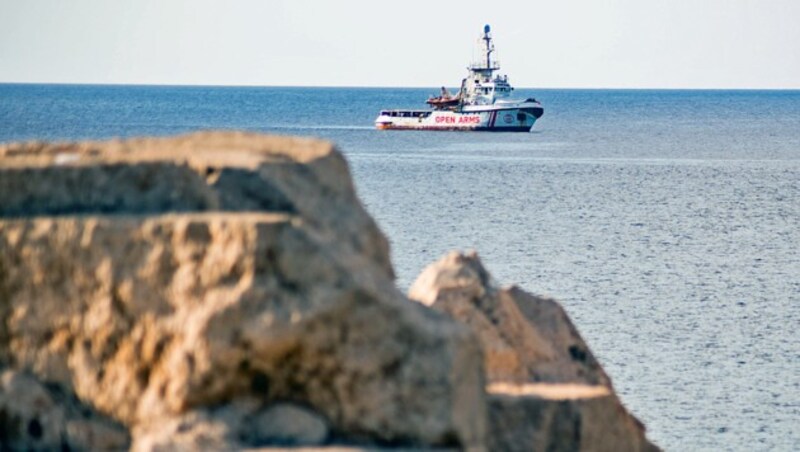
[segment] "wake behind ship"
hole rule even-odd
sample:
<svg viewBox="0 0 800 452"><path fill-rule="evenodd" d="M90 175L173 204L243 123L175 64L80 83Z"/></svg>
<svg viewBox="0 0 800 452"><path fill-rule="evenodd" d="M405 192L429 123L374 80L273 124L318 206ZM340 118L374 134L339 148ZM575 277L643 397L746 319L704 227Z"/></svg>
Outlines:
<svg viewBox="0 0 800 452"><path fill-rule="evenodd" d="M468 67L469 74L462 82L459 92L455 95L450 94L444 87L439 97L432 97L427 100L430 110L382 110L375 121L377 129L416 130L483 131L511 131L526 132L530 131L536 120L542 116L543 109L540 103L532 98L522 100L510 98L513 87L509 84L507 75L494 76L494 72L500 69L499 63L491 55L495 50L490 32L490 26L486 24L481 40L481 59Z"/></svg>

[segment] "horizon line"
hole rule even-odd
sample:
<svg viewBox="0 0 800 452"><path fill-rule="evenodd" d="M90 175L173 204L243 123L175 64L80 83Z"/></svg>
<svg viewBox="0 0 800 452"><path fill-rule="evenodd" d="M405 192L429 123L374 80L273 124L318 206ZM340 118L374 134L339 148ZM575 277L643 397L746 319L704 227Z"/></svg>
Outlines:
<svg viewBox="0 0 800 452"><path fill-rule="evenodd" d="M439 89L442 85L432 85L428 86L422 85L397 86L377 85L285 85L225 84L183 83L131 83L109 82L40 82L18 81L0 81L0 85L39 85L84 86L123 86L146 87L195 87L238 88L311 88L334 89L340 88L365 89L426 89L430 88ZM634 91L638 90L669 91L800 91L800 87L724 87L658 87L650 86L644 87L584 86L539 86L537 87L515 87L515 90L534 90L538 89L545 90L629 90Z"/></svg>

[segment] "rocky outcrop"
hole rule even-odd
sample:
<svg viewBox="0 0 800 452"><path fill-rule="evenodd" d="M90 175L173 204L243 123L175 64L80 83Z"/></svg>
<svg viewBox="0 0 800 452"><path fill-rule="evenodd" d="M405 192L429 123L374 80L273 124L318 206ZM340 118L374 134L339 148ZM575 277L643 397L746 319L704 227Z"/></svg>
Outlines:
<svg viewBox="0 0 800 452"><path fill-rule="evenodd" d="M485 351L486 369L489 382L515 382L519 383L538 382L575 383L610 386L610 381L560 305L554 300L533 296L516 287L501 289L497 287L475 253L465 254L453 252L426 268L411 287L409 294L410 298L447 314L468 325L478 336Z"/></svg>
<svg viewBox="0 0 800 452"><path fill-rule="evenodd" d="M611 382L560 305L554 300L533 296L516 287L501 289L493 281L475 253L465 254L454 252L426 268L409 290L410 298L447 314L469 326L477 335L484 350L490 420L489 446L491 450L638 451L659 450L646 440L644 426L626 411L613 391Z"/></svg>
<svg viewBox="0 0 800 452"><path fill-rule="evenodd" d="M411 290L412 303L395 288L387 240L359 203L344 159L328 142L232 132L207 132L178 137L64 144L27 143L0 147L0 449L138 450L231 450L263 447L444 448L475 450L649 450L643 427L622 408L606 375L558 303L519 290L498 288L475 255L453 254L425 271Z"/></svg>
<svg viewBox="0 0 800 452"><path fill-rule="evenodd" d="M370 258L370 264L392 274L387 240L358 201L344 158L330 143L318 140L231 132L225 133L205 132L171 138L140 138L122 141L67 143L69 144L23 143L0 146L0 218L65 215L154 215L173 212L277 212L290 214L309 222L317 229L347 241L361 256Z"/></svg>
<svg viewBox="0 0 800 452"><path fill-rule="evenodd" d="M485 406L480 351L472 335L454 321L409 301L394 287L387 242L357 200L342 156L325 142L232 133L205 133L176 138L65 145L11 145L0 150L0 355L1 366L31 373L40 381L55 385L130 430L134 449L209 448L227 449L275 444L322 445L327 443L482 448L485 443Z"/></svg>

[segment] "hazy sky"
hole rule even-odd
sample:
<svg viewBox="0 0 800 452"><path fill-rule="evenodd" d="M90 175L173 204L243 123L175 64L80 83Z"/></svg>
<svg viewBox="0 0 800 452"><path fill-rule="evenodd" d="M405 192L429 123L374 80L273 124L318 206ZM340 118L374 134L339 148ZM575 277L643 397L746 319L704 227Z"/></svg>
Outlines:
<svg viewBox="0 0 800 452"><path fill-rule="evenodd" d="M348 0L329 1L207 0L0 0L0 82L27 82L341 86L458 86L472 55L476 39L485 23L491 24L503 71L517 87L743 88L800 88L800 0L528 0L524 1Z"/></svg>

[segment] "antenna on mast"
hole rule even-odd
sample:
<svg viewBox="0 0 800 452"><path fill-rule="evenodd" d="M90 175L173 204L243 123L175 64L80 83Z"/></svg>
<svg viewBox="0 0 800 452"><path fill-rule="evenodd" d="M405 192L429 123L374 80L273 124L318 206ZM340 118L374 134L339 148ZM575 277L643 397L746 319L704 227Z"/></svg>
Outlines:
<svg viewBox="0 0 800 452"><path fill-rule="evenodd" d="M468 69L473 72L479 73L486 77L490 77L492 72L499 69L499 65L497 61L492 62L491 54L496 51L492 42L491 31L490 25L486 24L483 29L483 33L478 40L478 51L479 53L475 59L475 49L473 49L473 59Z"/></svg>
<svg viewBox="0 0 800 452"><path fill-rule="evenodd" d="M486 57L486 69L492 69L491 63L490 56L494 49L491 43L491 38L490 34L491 28L487 23L484 27L484 35L482 39L485 41Z"/></svg>

